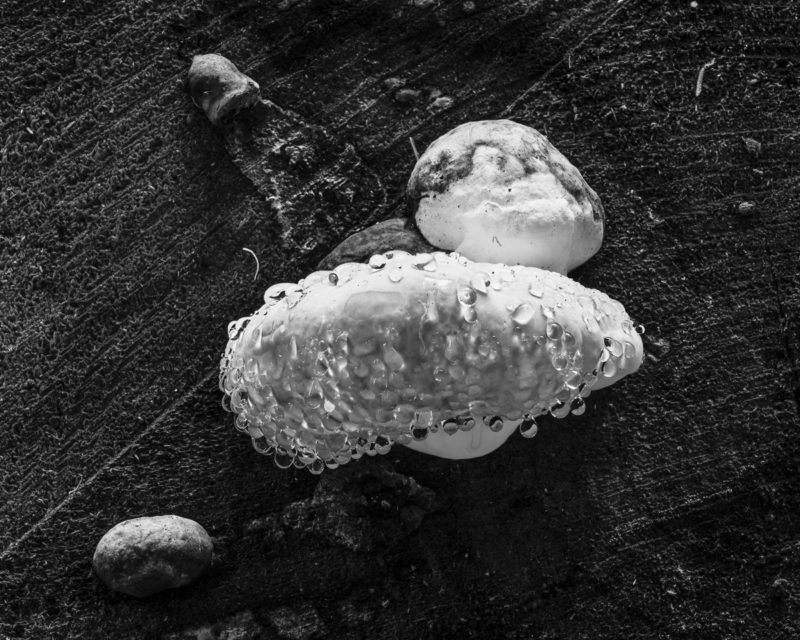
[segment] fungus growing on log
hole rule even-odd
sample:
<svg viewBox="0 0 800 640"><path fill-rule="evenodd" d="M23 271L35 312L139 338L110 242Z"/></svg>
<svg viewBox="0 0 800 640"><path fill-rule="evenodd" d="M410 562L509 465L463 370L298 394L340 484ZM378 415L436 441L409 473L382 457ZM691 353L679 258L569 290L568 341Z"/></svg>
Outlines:
<svg viewBox="0 0 800 640"><path fill-rule="evenodd" d="M256 82L244 74L228 59L217 54L194 55L188 75L188 82L191 96L196 106L202 109L213 124L218 125L227 117L256 104L260 97L260 87Z"/></svg>
<svg viewBox="0 0 800 640"><path fill-rule="evenodd" d="M307 467L316 474L367 454L387 453L395 442L438 456L457 459L483 456L500 446L517 427L526 437L536 434L535 417L547 413L560 418L585 412L584 398L594 389L604 387L637 370L643 359L642 341L621 304L560 274L530 267L472 262L457 254L390 252L373 256L367 264L346 263L331 271L317 271L296 284L275 284L265 292L265 304L256 313L229 324L229 342L221 361L220 385L230 402L237 429L249 434L257 451L273 456L279 467Z"/></svg>
<svg viewBox="0 0 800 640"><path fill-rule="evenodd" d="M437 248L460 253L471 260L532 266L565 273L582 264L598 251L603 240L604 214L600 200L575 167L537 130L509 120L487 120L462 124L434 141L418 160L408 183L407 191L410 211L422 235Z"/></svg>

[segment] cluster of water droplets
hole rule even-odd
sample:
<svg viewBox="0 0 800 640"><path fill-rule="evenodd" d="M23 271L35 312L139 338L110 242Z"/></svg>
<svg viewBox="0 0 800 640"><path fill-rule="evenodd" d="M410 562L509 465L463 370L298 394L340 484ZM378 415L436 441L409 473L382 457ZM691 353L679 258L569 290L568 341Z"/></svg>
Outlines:
<svg viewBox="0 0 800 640"><path fill-rule="evenodd" d="M255 450L273 457L278 467L304 467L317 474L363 456L388 453L393 443L423 442L433 434L451 436L476 429L501 430L513 424L528 439L537 433L536 417L548 413L557 418L585 413L585 400L599 376L613 377L626 357L635 357L634 344L606 337L598 362L586 363L578 328L561 321L563 306L572 304L570 318L575 317L575 295L587 291L564 276L501 265L485 272L457 254L409 254L397 251L371 257L367 265L346 264L330 272L315 272L297 284L277 284L265 291L265 304L255 315L230 323L228 345L220 364L220 388L225 394L224 405L236 414L235 427L251 436ZM326 287L342 287L353 279L366 291L395 286L402 292L410 274L421 271L439 279L425 289L421 306L410 305L405 320L375 318L366 334L363 328L349 327L347 317L322 319L308 335L292 332L292 313L305 296ZM590 332L599 332L604 322L618 322L622 312L625 332L635 331L619 303L593 295L577 295L582 320ZM502 333L481 324L482 300L513 285L515 291L526 291L505 305L512 331ZM324 317L322 309L306 310ZM419 296L420 292L412 289L407 295Z"/></svg>

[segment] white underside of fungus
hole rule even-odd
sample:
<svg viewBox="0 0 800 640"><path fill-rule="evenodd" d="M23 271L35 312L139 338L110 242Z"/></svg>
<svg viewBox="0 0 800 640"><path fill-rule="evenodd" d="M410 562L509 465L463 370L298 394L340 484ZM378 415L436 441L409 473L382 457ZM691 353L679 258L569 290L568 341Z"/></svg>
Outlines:
<svg viewBox="0 0 800 640"><path fill-rule="evenodd" d="M273 285L265 294L265 305L254 314L230 324L228 345L221 362L220 387L229 397L237 428L249 434L257 451L274 456L277 465L307 467L315 473L362 456L388 452L394 442L445 458L467 458L485 455L500 446L518 426L524 436L536 434L535 417L547 413L557 417L583 413L587 394L637 370L642 360L642 341L621 304L558 273L527 267L472 262L458 255L440 253L411 255L398 251L373 256L368 264L346 263L329 272L315 272L297 284Z"/></svg>

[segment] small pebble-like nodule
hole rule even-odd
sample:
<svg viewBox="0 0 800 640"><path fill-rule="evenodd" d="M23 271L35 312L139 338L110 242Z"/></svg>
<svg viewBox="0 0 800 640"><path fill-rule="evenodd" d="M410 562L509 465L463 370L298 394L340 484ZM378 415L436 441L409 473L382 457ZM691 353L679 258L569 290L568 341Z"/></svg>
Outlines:
<svg viewBox="0 0 800 640"><path fill-rule="evenodd" d="M218 54L195 55L188 73L188 84L192 98L196 105L203 110L208 118L213 124L218 125L226 118L257 103L260 98L260 87L256 82L243 73L228 59Z"/></svg>
<svg viewBox="0 0 800 640"><path fill-rule="evenodd" d="M135 518L118 523L105 534L97 545L93 558L94 569L103 582L113 590L137 597L143 598L167 589L176 588L187 584L199 576L211 562L213 547L212 541L203 527L195 521L174 515Z"/></svg>

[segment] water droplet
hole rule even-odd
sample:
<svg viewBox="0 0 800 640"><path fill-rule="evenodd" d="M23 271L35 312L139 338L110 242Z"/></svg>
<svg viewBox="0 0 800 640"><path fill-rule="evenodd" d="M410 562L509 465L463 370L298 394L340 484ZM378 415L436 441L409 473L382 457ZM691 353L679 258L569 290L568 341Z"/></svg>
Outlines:
<svg viewBox="0 0 800 640"><path fill-rule="evenodd" d="M563 338L562 337L565 347L569 348L573 347L576 343L575 337L572 333L568 331L564 331Z"/></svg>
<svg viewBox="0 0 800 640"><path fill-rule="evenodd" d="M550 306L543 306L542 308L542 312L543 316L547 319L553 319L555 315L554 309Z"/></svg>
<svg viewBox="0 0 800 640"><path fill-rule="evenodd" d="M477 299L477 295L476 291L472 288L468 286L463 286L458 289L457 296L460 303L466 305L470 306L474 305Z"/></svg>
<svg viewBox="0 0 800 640"><path fill-rule="evenodd" d="M528 291L530 295L538 299L543 298L544 292L542 288L536 282L531 284Z"/></svg>
<svg viewBox="0 0 800 640"><path fill-rule="evenodd" d="M578 397L573 400L571 407L571 411L574 415L579 416L584 414L586 410L586 404L582 397Z"/></svg>
<svg viewBox="0 0 800 640"><path fill-rule="evenodd" d="M270 301L281 300L286 294L286 290L292 285L285 283L280 283L270 286L265 292L264 297L265 303L269 303Z"/></svg>
<svg viewBox="0 0 800 640"><path fill-rule="evenodd" d="M405 364L404 360L401 354L389 344L384 346L384 361L391 371L398 371L402 370Z"/></svg>
<svg viewBox="0 0 800 640"><path fill-rule="evenodd" d="M314 475L318 475L322 473L325 468L325 464L321 459L317 458L308 466L309 471Z"/></svg>
<svg viewBox="0 0 800 640"><path fill-rule="evenodd" d="M462 358L464 351L463 343L458 335L448 334L446 339L447 343L445 349L445 358L449 361L456 361Z"/></svg>
<svg viewBox="0 0 800 640"><path fill-rule="evenodd" d="M569 356L565 353L561 352L553 355L551 359L552 364L554 368L558 371L563 371L568 367L569 363Z"/></svg>
<svg viewBox="0 0 800 640"><path fill-rule="evenodd" d="M283 469L287 469L293 465L294 459L294 454L290 454L282 449L276 449L274 456L274 461L276 466Z"/></svg>
<svg viewBox="0 0 800 640"><path fill-rule="evenodd" d="M477 312L473 306L461 306L461 314L464 321L471 324L477 322L478 319Z"/></svg>
<svg viewBox="0 0 800 640"><path fill-rule="evenodd" d="M245 381L252 383L258 377L259 371L259 364L255 357L250 357L245 361L244 370L244 377Z"/></svg>
<svg viewBox="0 0 800 640"><path fill-rule="evenodd" d="M290 339L288 344L287 355L290 360L296 360L298 357L298 350L296 338L293 334Z"/></svg>
<svg viewBox="0 0 800 640"><path fill-rule="evenodd" d="M645 333L645 326L641 324L640 324L635 327L635 331L640 335Z"/></svg>
<svg viewBox="0 0 800 640"><path fill-rule="evenodd" d="M413 427L411 434L415 441L422 441L426 439L428 435L428 429L421 427Z"/></svg>
<svg viewBox="0 0 800 640"><path fill-rule="evenodd" d="M267 438L263 436L252 437L252 445L255 450L259 453L263 455L268 455L273 452L273 448L270 444Z"/></svg>
<svg viewBox="0 0 800 640"><path fill-rule="evenodd" d="M551 322L547 324L546 330L546 334L549 340L560 340L564 334L563 327L559 323L555 322Z"/></svg>
<svg viewBox="0 0 800 640"><path fill-rule="evenodd" d="M339 277L335 272L331 272L328 277L329 282L333 285L337 285L339 281Z"/></svg>
<svg viewBox="0 0 800 640"><path fill-rule="evenodd" d="M459 431L459 426L458 421L454 418L450 418L443 421L442 424L442 430L448 435L452 435Z"/></svg>
<svg viewBox="0 0 800 640"><path fill-rule="evenodd" d="M604 337L604 344L609 353L614 357L617 358L621 356L623 352L623 348L621 343L615 339L608 337Z"/></svg>
<svg viewBox="0 0 800 640"><path fill-rule="evenodd" d="M417 414L415 422L417 426L425 428L429 428L435 423L433 412L431 409L422 409L417 412Z"/></svg>
<svg viewBox="0 0 800 640"><path fill-rule="evenodd" d="M449 376L456 380L460 380L464 377L466 373L463 367L458 364L452 364L448 369Z"/></svg>
<svg viewBox="0 0 800 640"><path fill-rule="evenodd" d="M623 353L626 358L633 358L636 354L636 349L632 343L625 341L623 347Z"/></svg>
<svg viewBox="0 0 800 640"><path fill-rule="evenodd" d="M550 407L549 411L551 415L555 418L560 419L565 418L569 414L570 410L570 406L561 401L557 401Z"/></svg>
<svg viewBox="0 0 800 640"><path fill-rule="evenodd" d="M325 412L329 414L334 412L336 407L335 405L330 399L326 398L323 403L323 408Z"/></svg>
<svg viewBox="0 0 800 640"><path fill-rule="evenodd" d="M480 272L471 277L470 284L473 289L485 295L488 292L488 288L491 281L489 275L484 272Z"/></svg>
<svg viewBox="0 0 800 640"><path fill-rule="evenodd" d="M500 432L504 426L504 422L502 416L494 416L490 417L486 416L483 421L485 426L486 426L493 432Z"/></svg>
<svg viewBox="0 0 800 640"><path fill-rule="evenodd" d="M603 363L601 367L601 371L602 375L609 378L614 376L617 372L617 366L614 360L609 360Z"/></svg>
<svg viewBox="0 0 800 640"><path fill-rule="evenodd" d="M564 378L564 382L565 386L569 389L578 389L582 383L583 377L579 371L572 370L566 372Z"/></svg>
<svg viewBox="0 0 800 640"><path fill-rule="evenodd" d="M431 271L436 269L434 258L431 254L425 253L420 253L415 256L413 260L413 266L418 269ZM434 265L432 269L429 268L430 265Z"/></svg>
<svg viewBox="0 0 800 640"><path fill-rule="evenodd" d="M462 417L456 419L459 421L459 427L461 431L467 432L473 429L475 425L475 420L470 416Z"/></svg>
<svg viewBox="0 0 800 640"><path fill-rule="evenodd" d="M499 275L500 279L503 283L511 283L516 281L516 276L512 269L508 268L505 268L500 271Z"/></svg>
<svg viewBox="0 0 800 640"><path fill-rule="evenodd" d="M522 303L516 307L511 316L513 322L518 325L524 325L528 323L533 319L535 312L534 308L529 303Z"/></svg>
<svg viewBox="0 0 800 640"><path fill-rule="evenodd" d="M601 351L600 362L600 363L604 363L610 360L611 356L610 352L606 349L605 348Z"/></svg>
<svg viewBox="0 0 800 640"><path fill-rule="evenodd" d="M396 283L400 282L403 277L402 270L399 268L392 268L388 273L388 277L391 282Z"/></svg>
<svg viewBox="0 0 800 640"><path fill-rule="evenodd" d="M590 332L594 332L599 330L599 325L597 321L594 316L590 313L584 313L582 318L587 328Z"/></svg>
<svg viewBox="0 0 800 640"><path fill-rule="evenodd" d="M386 256L379 254L377 254L370 257L368 263L371 268L377 270L382 269L386 265L387 261Z"/></svg>
<svg viewBox="0 0 800 640"><path fill-rule="evenodd" d="M526 415L523 419L519 426L519 430L521 435L526 438L532 438L536 436L538 432L538 426L534 418L530 415Z"/></svg>

